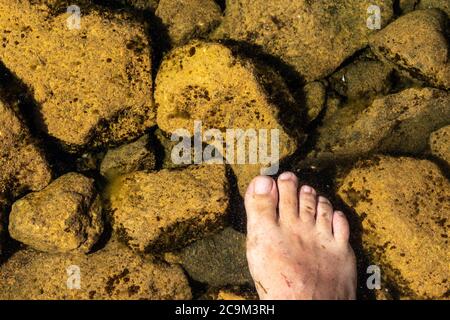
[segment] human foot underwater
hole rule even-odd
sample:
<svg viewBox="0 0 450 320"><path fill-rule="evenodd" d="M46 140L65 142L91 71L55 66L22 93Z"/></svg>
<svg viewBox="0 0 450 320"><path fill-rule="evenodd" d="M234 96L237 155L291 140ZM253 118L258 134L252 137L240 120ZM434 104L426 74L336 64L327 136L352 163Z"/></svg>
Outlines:
<svg viewBox="0 0 450 320"><path fill-rule="evenodd" d="M337 299L356 299L356 261L354 253L349 243L349 224L344 214L340 211L334 211L329 200L321 196L311 187L304 185L299 189L297 176L290 172L285 172L278 177L277 181L267 176L258 176L250 183L245 196L245 204L247 215L247 257L250 270L260 299L322 299L326 300Z"/></svg>

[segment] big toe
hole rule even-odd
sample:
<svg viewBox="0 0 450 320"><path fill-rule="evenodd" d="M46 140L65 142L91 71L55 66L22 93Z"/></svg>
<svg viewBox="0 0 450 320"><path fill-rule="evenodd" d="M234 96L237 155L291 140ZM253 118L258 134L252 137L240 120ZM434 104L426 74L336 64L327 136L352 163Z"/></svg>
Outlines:
<svg viewBox="0 0 450 320"><path fill-rule="evenodd" d="M277 224L277 214L278 192L276 183L271 177L265 176L257 176L250 184L245 195L245 206L247 214L247 220L249 229L255 226L263 224Z"/></svg>

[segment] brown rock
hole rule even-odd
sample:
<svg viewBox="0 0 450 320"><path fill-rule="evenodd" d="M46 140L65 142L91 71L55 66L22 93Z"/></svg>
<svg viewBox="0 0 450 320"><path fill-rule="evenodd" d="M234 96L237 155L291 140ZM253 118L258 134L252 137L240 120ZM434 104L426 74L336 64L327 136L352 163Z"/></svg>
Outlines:
<svg viewBox="0 0 450 320"><path fill-rule="evenodd" d="M26 127L11 108L0 101L0 195L6 195L12 198L16 197L24 192L29 190L36 191L45 187L51 180L52 173L48 163L41 149L39 148Z"/></svg>
<svg viewBox="0 0 450 320"><path fill-rule="evenodd" d="M261 0L235 0L228 1L223 22L215 32L214 37L230 39L247 42L262 47L265 52L280 58L287 64L292 66L309 82L326 76L331 73L348 57L368 43L368 36L376 31L368 28L366 22L371 14L367 12L369 7L375 4L379 6L381 11L381 27L387 24L393 15L393 1L379 1L375 3L371 1L352 0L338 1L311 1L307 0L295 1Z"/></svg>
<svg viewBox="0 0 450 320"><path fill-rule="evenodd" d="M181 129L185 129L182 135L193 136L196 121L201 121L202 130L216 129L222 134L223 140L227 140L226 133L229 129L249 130L256 134L261 134L261 129L265 129L268 137L267 143L270 156L271 133L278 129L279 143L279 160L295 152L301 133L301 124L298 118L300 112L281 77L268 68L236 55L231 49L221 44L196 41L188 45L173 50L164 60L158 73L156 83L155 100L158 106L157 122L159 127L169 135L176 133ZM247 172L259 174L261 168L268 165L260 157L253 166L248 160L250 151L248 146L249 136L238 135L226 143L238 145L239 141L245 145L245 161L239 165L237 155L231 160L231 153L221 150L225 158L231 163L236 174L242 192L248 183ZM218 141L213 138L207 143L221 146L222 141Z"/></svg>
<svg viewBox="0 0 450 320"><path fill-rule="evenodd" d="M433 155L450 165L450 124L432 133L429 140L430 148Z"/></svg>
<svg viewBox="0 0 450 320"><path fill-rule="evenodd" d="M0 48L0 58L7 68L21 79L30 90L33 98L37 103L35 112L38 126L51 136L56 138L67 148L74 151L87 146L100 146L126 141L142 135L144 130L154 124L154 108L152 100L151 53L144 25L123 11L113 13L95 7L83 8L80 29L69 29L68 14L64 13L52 17L45 6L31 6L28 0L20 1L0 0L0 29L5 30Z"/></svg>
<svg viewBox="0 0 450 320"><path fill-rule="evenodd" d="M396 64L400 70L405 71L414 77L428 81L432 85L448 89L450 88L450 64L448 60L449 52L449 45L447 35L449 21L447 17L442 11L435 9L413 11L401 17L373 36L371 39L370 45L375 54L381 58Z"/></svg>
<svg viewBox="0 0 450 320"><path fill-rule="evenodd" d="M424 160L417 160L410 158L396 158L382 157L357 164L344 179L338 191L340 197L355 210L362 224L362 234L363 246L381 268L382 278L387 277L396 285L402 297L417 298L442 298L448 292L449 264L448 245L450 210L450 183L434 163Z"/></svg>
<svg viewBox="0 0 450 320"><path fill-rule="evenodd" d="M100 199L95 190L94 180L77 173L69 173L57 179L42 191L31 193L27 195L13 204L9 219L9 232L11 237L38 250L48 252L89 252L92 247L98 240L103 230L102 213Z"/></svg>
<svg viewBox="0 0 450 320"><path fill-rule="evenodd" d="M122 299L130 300L147 299L153 300L164 299L192 299L191 291L187 280L180 267L172 265L153 263L134 254L124 246L113 240L104 249L87 256L83 255L51 254L39 252L29 249L17 252L4 264L0 268L0 298L8 300L13 299L44 299L85 300L92 299L99 300ZM80 276L79 289L77 287L76 275L78 271Z"/></svg>
<svg viewBox="0 0 450 320"><path fill-rule="evenodd" d="M333 89L341 95L351 99L369 99L379 95L387 94L391 86L391 77L393 69L385 64L378 61L368 61L362 60L353 63L343 68L335 73L331 76L331 84Z"/></svg>
<svg viewBox="0 0 450 320"><path fill-rule="evenodd" d="M376 151L388 151L418 154L426 150L430 133L448 123L450 116L450 96L446 91L430 88L412 88L374 100L370 106L366 107L357 102L342 108L324 120L324 124L319 130L319 135L315 150L311 155L322 157L329 155L340 156L356 156Z"/></svg>
<svg viewBox="0 0 450 320"><path fill-rule="evenodd" d="M149 144L150 142L148 134L142 137L134 142L120 146L120 147L108 150L100 166L100 173L107 178L112 179L118 176L140 170L150 170L155 169L156 163L156 156Z"/></svg>
<svg viewBox="0 0 450 320"><path fill-rule="evenodd" d="M155 15L159 17L168 30L168 34L171 40L173 46L178 46L184 44L195 38L201 38L205 36L221 22L222 14L220 7L212 0L161 0L156 11Z"/></svg>
<svg viewBox="0 0 450 320"><path fill-rule="evenodd" d="M114 228L125 242L132 248L140 251L159 252L168 251L182 247L193 241L203 237L222 226L228 207L228 188L225 167L220 165L192 166L184 169L170 171L165 169L155 173L137 172L120 177L111 187L110 201L114 223Z"/></svg>
<svg viewBox="0 0 450 320"><path fill-rule="evenodd" d="M219 287L229 285L248 285L253 283L248 267L248 263L246 257L246 239L245 235L236 231L231 228L227 228L221 232L212 236L195 242L181 251L180 255L181 263L184 268L193 279L200 282L209 284L210 286Z"/></svg>
<svg viewBox="0 0 450 320"><path fill-rule="evenodd" d="M443 11L447 14L448 17L450 17L450 5L449 1L445 0L420 0L420 1L417 6L420 9L426 9L435 8L439 9Z"/></svg>

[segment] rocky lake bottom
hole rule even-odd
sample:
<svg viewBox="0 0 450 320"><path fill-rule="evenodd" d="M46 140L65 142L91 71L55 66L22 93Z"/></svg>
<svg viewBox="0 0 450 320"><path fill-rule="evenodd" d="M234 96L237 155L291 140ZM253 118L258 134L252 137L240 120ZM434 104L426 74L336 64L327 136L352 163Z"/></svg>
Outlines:
<svg viewBox="0 0 450 320"><path fill-rule="evenodd" d="M268 134L276 131L278 170L273 175L289 170L297 174L301 183L309 184L345 213L351 224L351 243L358 260L358 299L448 299L450 295L450 179L450 6L447 0L345 0L335 1L217 0L0 0L0 299L197 299L234 300L258 298L246 261L246 221L242 198L249 183L267 165L244 155L242 161L229 161L232 154L220 138L235 130ZM179 157L180 140L200 147L200 159L195 149ZM203 161L207 153L224 156L214 163ZM197 125L217 139L205 136L197 142ZM373 285L373 269L380 273L380 285ZM243 137L243 147L252 147Z"/></svg>

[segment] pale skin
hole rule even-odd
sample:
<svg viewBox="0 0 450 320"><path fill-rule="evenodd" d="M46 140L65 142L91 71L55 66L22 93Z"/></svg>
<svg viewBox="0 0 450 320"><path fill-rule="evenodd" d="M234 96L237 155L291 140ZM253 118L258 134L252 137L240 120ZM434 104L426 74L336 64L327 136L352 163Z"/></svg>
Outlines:
<svg viewBox="0 0 450 320"><path fill-rule="evenodd" d="M349 224L344 214L340 211L334 211L329 200L318 195L312 187L306 186L299 188L297 176L290 172L285 172L278 177L277 181L268 176L257 176L250 184L245 196L245 204L247 215L247 257L250 270L260 299L322 299L331 300L338 299L347 300L356 298L356 262L354 253L349 243Z"/></svg>

